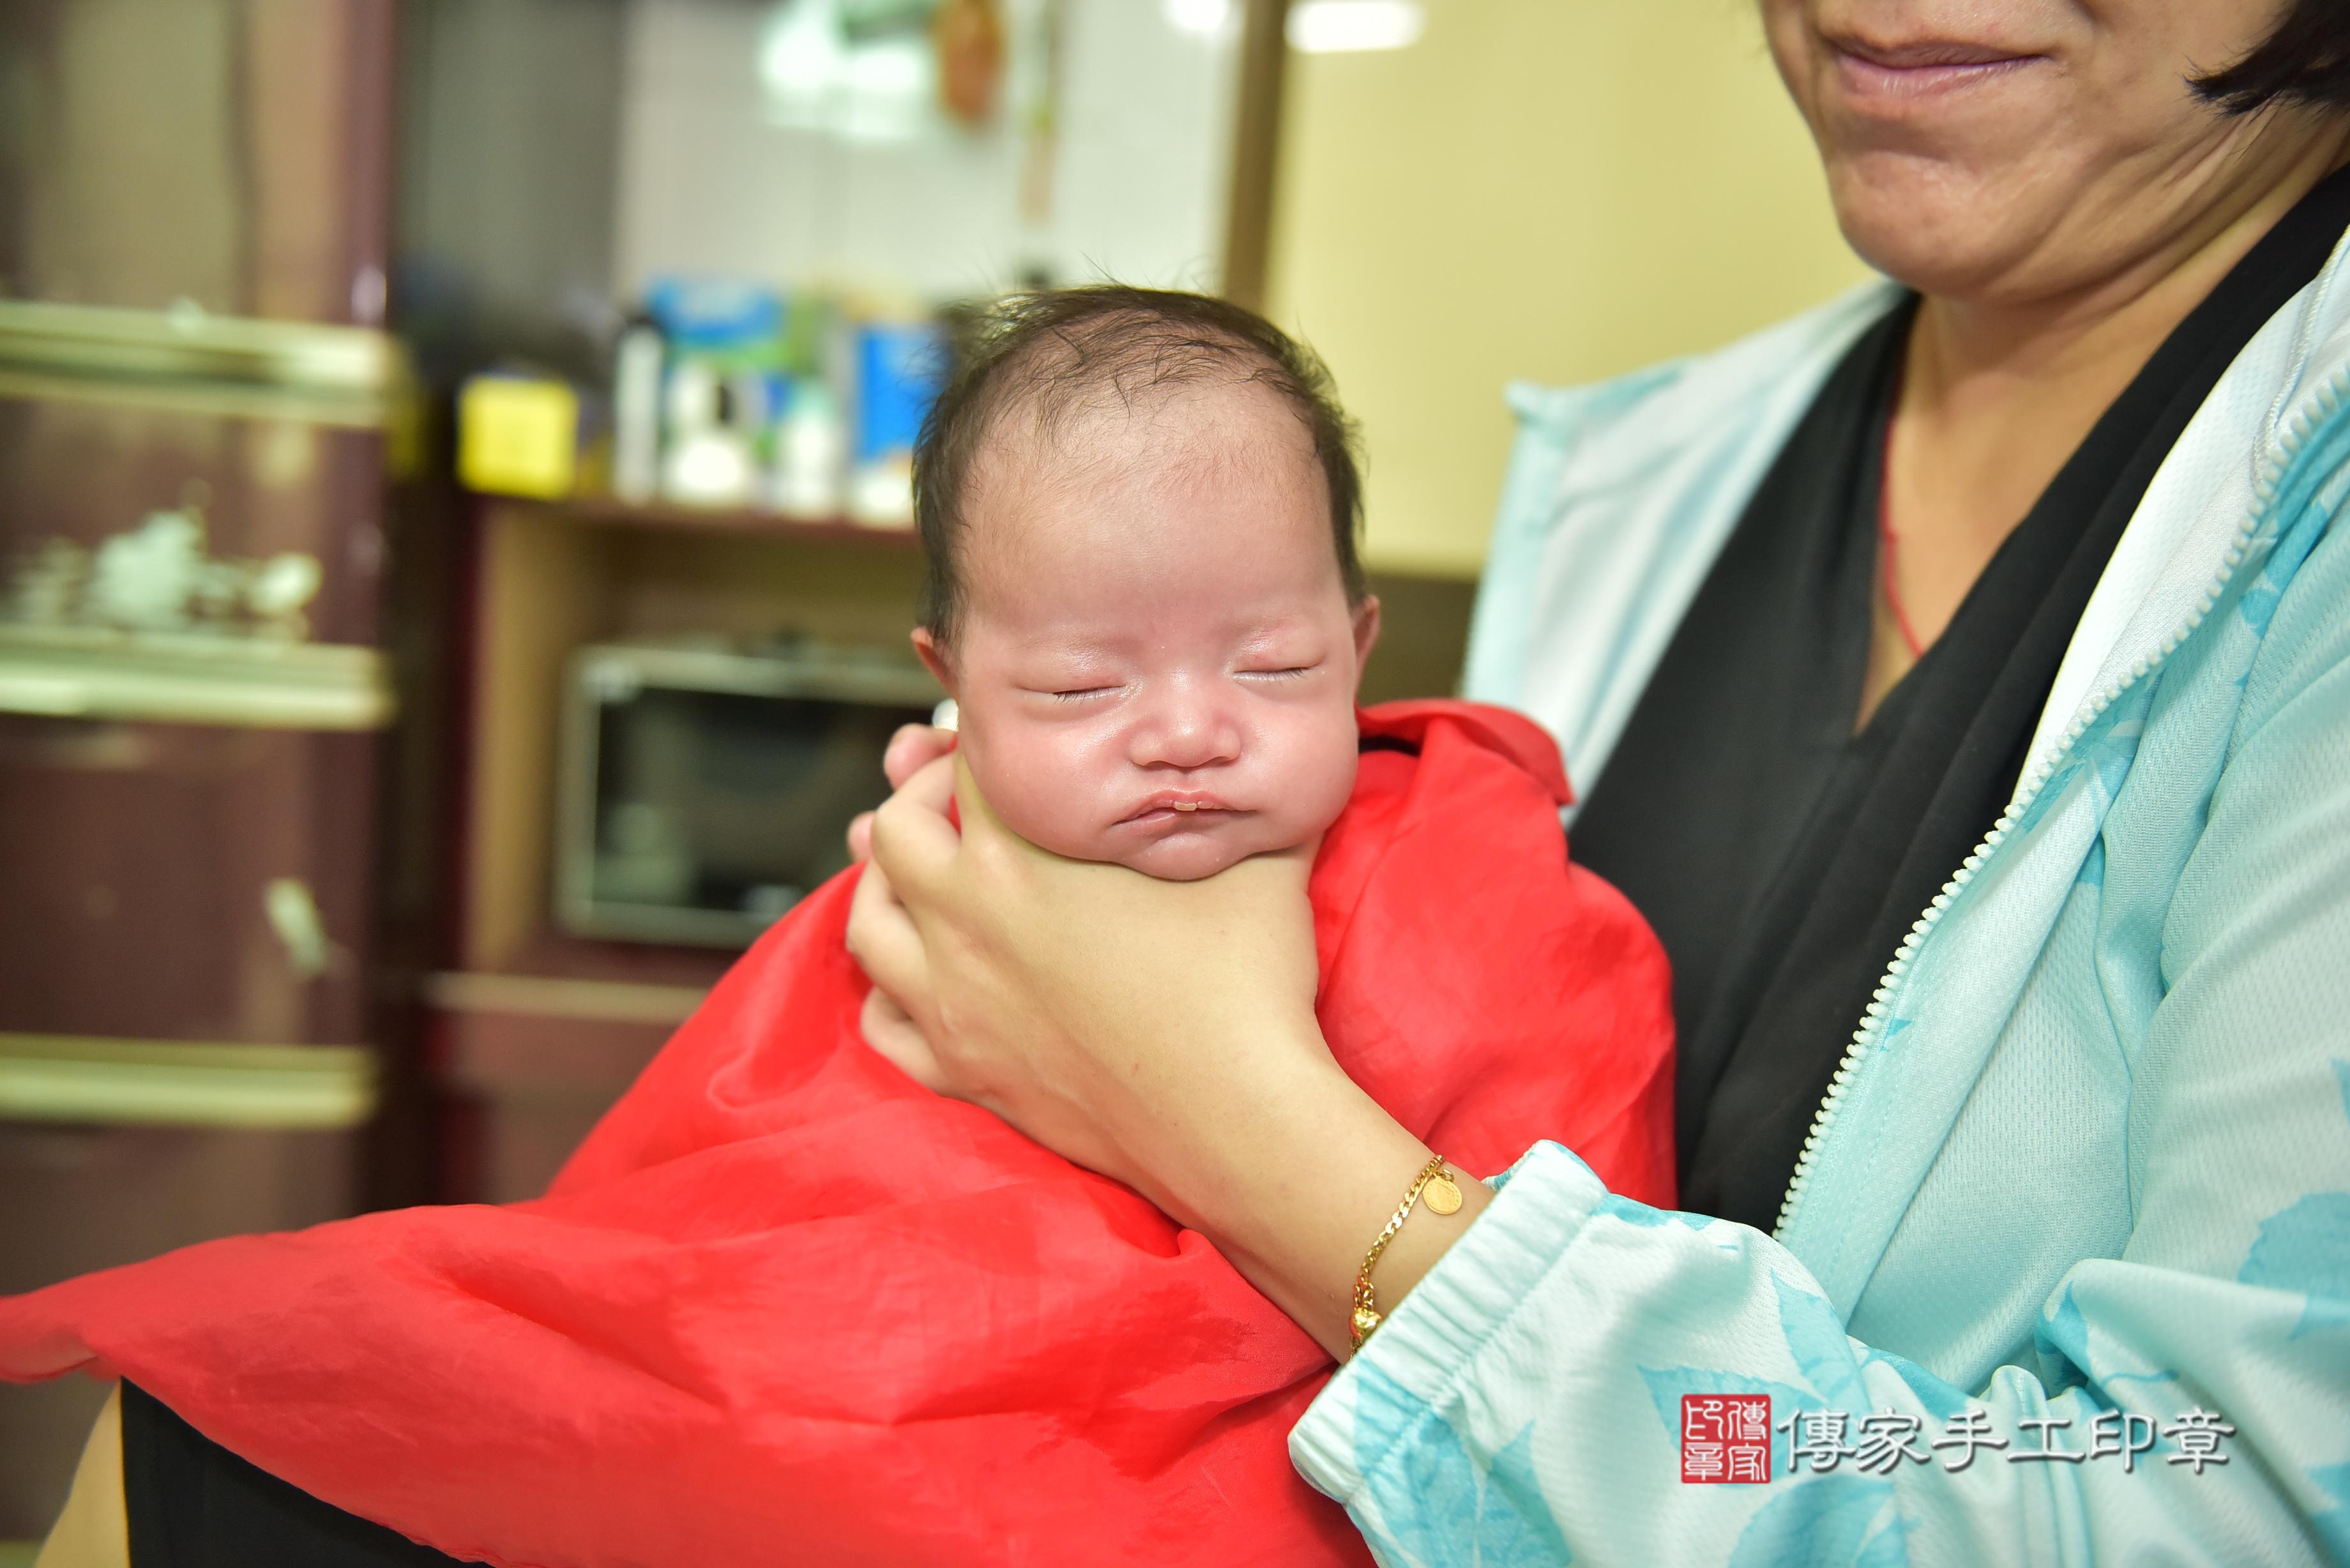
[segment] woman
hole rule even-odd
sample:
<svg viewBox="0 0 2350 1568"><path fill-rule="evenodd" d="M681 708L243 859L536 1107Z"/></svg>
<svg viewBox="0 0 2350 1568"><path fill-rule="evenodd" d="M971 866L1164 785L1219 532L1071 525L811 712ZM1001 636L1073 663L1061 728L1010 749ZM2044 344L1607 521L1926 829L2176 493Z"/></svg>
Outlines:
<svg viewBox="0 0 2350 1568"><path fill-rule="evenodd" d="M902 741L851 941L880 987L868 1038L910 1071L1139 1189L1210 1237L1298 1322L1346 1355L1359 1273L1387 1316L1293 1434L1295 1459L1392 1563L2350 1559L2350 544L2328 522L2350 482L2350 16L2333 0L1764 0L1772 49L1819 142L1845 233L1905 290L1873 290L1721 353L1586 392L1530 395L1472 642L1470 694L1520 704L1555 728L1586 791L1575 850L1650 915L1677 965L1685 1217L1612 1199L1570 1154L1545 1145L1448 1217L1416 1208L1370 1271L1365 1251L1430 1155L1336 1072L1315 1031L1301 864L1247 862L1214 884L1214 919L1128 874L1055 861L1008 836L965 785L960 837L945 820L953 765L920 735Z"/></svg>

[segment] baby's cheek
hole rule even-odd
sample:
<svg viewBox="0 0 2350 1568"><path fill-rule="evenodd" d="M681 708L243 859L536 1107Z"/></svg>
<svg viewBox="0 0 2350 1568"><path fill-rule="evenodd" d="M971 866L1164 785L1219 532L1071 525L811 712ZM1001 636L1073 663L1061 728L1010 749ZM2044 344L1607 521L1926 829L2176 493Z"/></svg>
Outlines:
<svg viewBox="0 0 2350 1568"><path fill-rule="evenodd" d="M1000 818L1020 836L1052 852L1078 858L1099 858L1094 837L1099 827L1097 785L1085 758L1041 727L1026 726L1014 735L985 732L966 735L965 742L972 775Z"/></svg>
<svg viewBox="0 0 2350 1568"><path fill-rule="evenodd" d="M1291 843L1302 842L1326 829L1345 807L1353 789L1358 760L1357 729L1350 703L1342 713L1316 712L1295 715L1299 722L1288 731L1280 748L1280 784L1276 807L1283 833Z"/></svg>

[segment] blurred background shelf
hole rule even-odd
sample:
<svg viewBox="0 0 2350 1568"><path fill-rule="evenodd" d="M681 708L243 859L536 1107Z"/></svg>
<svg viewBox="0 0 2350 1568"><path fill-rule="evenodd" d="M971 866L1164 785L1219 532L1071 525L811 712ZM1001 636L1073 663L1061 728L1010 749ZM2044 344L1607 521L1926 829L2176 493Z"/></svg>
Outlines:
<svg viewBox="0 0 2350 1568"><path fill-rule="evenodd" d="M286 1130L345 1130L363 1126L377 1105L375 1054L363 1047L272 1046L0 1033L0 1121Z"/></svg>
<svg viewBox="0 0 2350 1568"><path fill-rule="evenodd" d="M389 664L382 650L369 647L276 641L263 639L0 624L0 712L56 717L304 730L365 731L387 727L397 707Z"/></svg>
<svg viewBox="0 0 2350 1568"><path fill-rule="evenodd" d="M431 900L424 806L396 760L429 725L432 622L412 574L440 576L408 340L389 327L399 59L394 0L253 5L229 0L9 0L0 16L0 1294L227 1234L294 1229L422 1194L412 1025L399 1013L403 970ZM0 1539L30 1539L47 1530L105 1386L73 1376L0 1393Z"/></svg>
<svg viewBox="0 0 2350 1568"><path fill-rule="evenodd" d="M639 1024L672 1028L688 1018L708 992L707 983L589 978L549 974L441 971L427 978L423 995L428 1004L444 1012Z"/></svg>
<svg viewBox="0 0 2350 1568"><path fill-rule="evenodd" d="M820 519L795 517L775 512L730 507L705 507L654 502L629 502L608 496L585 495L549 501L484 497L499 506L525 513L536 513L586 525L740 535L816 545L834 545L919 554L920 540L912 527L863 524L844 516Z"/></svg>
<svg viewBox="0 0 2350 1568"><path fill-rule="evenodd" d="M427 981L435 1077L452 1099L456 1121L444 1178L487 1201L511 1201L538 1195L610 1104L628 1087L706 995L709 981L692 983L448 971Z"/></svg>
<svg viewBox="0 0 2350 1568"><path fill-rule="evenodd" d="M410 386L403 349L392 336L375 328L217 315L184 299L161 311L0 298L0 396L104 403L240 418L286 419L353 429L380 429L399 416Z"/></svg>

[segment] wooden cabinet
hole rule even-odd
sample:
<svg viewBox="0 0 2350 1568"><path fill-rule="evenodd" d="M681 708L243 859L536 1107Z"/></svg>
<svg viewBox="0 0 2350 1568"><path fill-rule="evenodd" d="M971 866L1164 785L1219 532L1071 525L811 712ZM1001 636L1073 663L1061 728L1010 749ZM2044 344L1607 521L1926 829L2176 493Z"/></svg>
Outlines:
<svg viewBox="0 0 2350 1568"><path fill-rule="evenodd" d="M16 0L0 9L10 111L0 124L0 1293L19 1291L225 1233L298 1226L349 1213L361 1199L364 1144L386 1062L377 957L380 781L396 701L381 618L392 437L406 399L400 350L381 327L387 291L393 0L248 5L224 0ZM77 1377L0 1393L0 1542L46 1532L104 1386Z"/></svg>
<svg viewBox="0 0 2350 1568"><path fill-rule="evenodd" d="M427 982L429 1063L443 1108L441 1184L448 1199L503 1201L536 1196L598 1114L621 1092L733 957L724 950L578 939L558 931L551 917L562 682L573 652L588 643L685 637L754 642L790 633L834 645L904 650L911 627L921 562L911 534L838 524L798 524L763 514L583 502L546 504L484 498L477 503L459 744L452 749L460 799L452 965Z"/></svg>

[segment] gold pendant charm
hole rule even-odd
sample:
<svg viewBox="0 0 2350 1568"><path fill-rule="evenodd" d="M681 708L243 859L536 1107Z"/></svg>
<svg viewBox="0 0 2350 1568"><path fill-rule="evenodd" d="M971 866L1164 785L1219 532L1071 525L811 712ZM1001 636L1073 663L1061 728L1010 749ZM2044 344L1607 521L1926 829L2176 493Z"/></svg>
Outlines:
<svg viewBox="0 0 2350 1568"><path fill-rule="evenodd" d="M1448 1174L1440 1174L1428 1181L1422 1196L1429 1209L1439 1216L1449 1216L1460 1210L1463 1200L1460 1189Z"/></svg>
<svg viewBox="0 0 2350 1568"><path fill-rule="evenodd" d="M1358 1306L1353 1312L1351 1325L1352 1331L1352 1347L1358 1348L1383 1322L1382 1314L1369 1308Z"/></svg>

